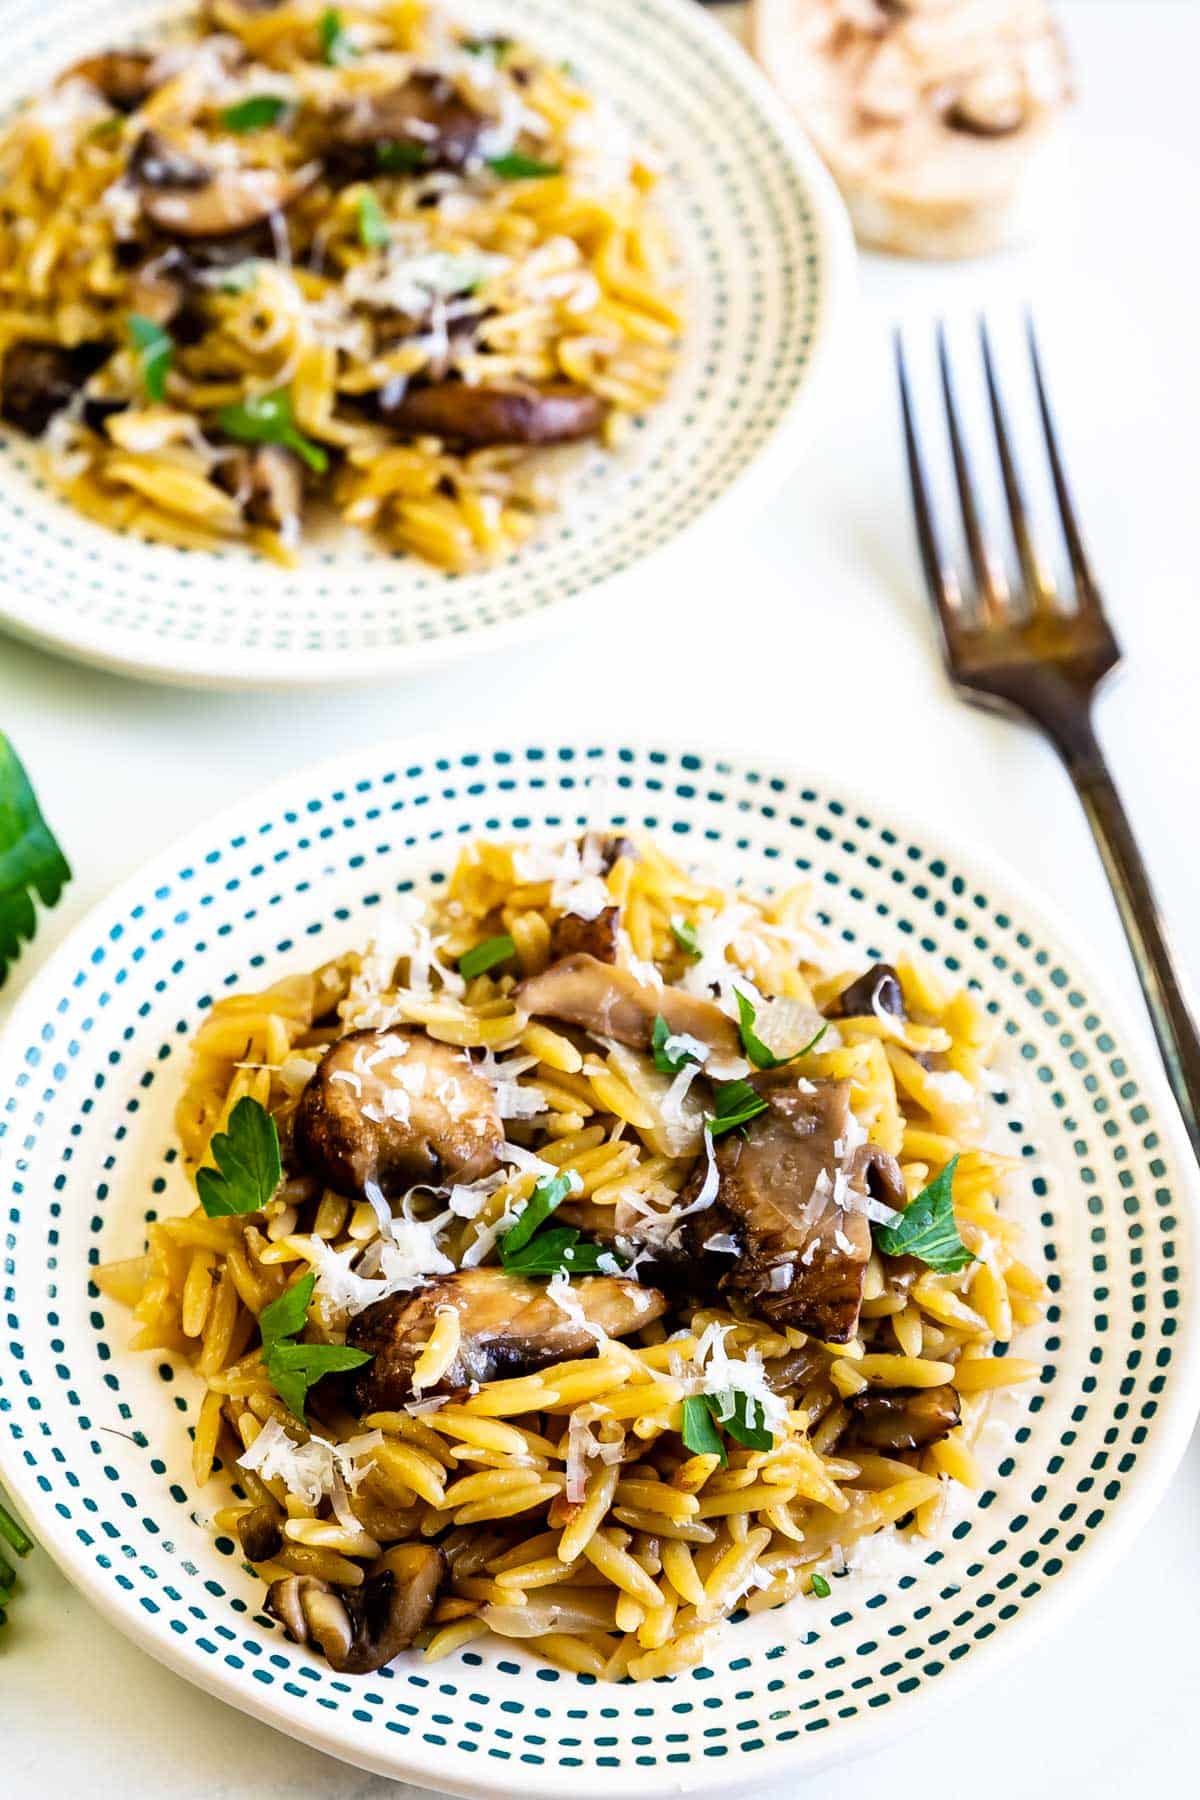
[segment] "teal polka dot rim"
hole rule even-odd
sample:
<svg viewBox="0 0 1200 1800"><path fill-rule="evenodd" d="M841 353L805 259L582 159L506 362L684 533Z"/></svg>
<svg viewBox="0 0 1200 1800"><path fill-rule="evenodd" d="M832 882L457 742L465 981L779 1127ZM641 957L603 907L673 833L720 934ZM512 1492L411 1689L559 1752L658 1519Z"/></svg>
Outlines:
<svg viewBox="0 0 1200 1800"><path fill-rule="evenodd" d="M3 1273L0 1277L0 1477L68 1575L124 1632L193 1681L294 1736L376 1771L464 1793L629 1797L761 1785L877 1742L1021 1649L1104 1571L1145 1521L1182 1451L1198 1399L1194 1218L1158 1077L1079 961L1008 878L853 799L735 758L646 747L548 743L463 751L420 744L349 754L228 813L119 891L72 934L19 1002L0 1048L0 1150L5 1176ZM1040 1383L999 1408L984 1448L985 1487L951 1513L942 1539L906 1556L870 1556L820 1600L730 1622L713 1662L670 1681L609 1686L535 1663L514 1645L476 1643L434 1666L409 1656L360 1681L338 1677L261 1613L262 1586L205 1518L222 1498L193 1492L188 1463L197 1385L184 1367L128 1349L130 1317L88 1285L89 1268L141 1249L145 1220L190 1206L170 1122L190 1039L216 997L308 967L368 938L380 908L400 890L442 881L468 838L568 833L599 824L650 831L681 859L758 890L810 878L817 912L854 962L911 952L979 993L1004 1043L991 1129L1019 1163L1013 1205L1052 1293L1044 1329L1015 1347L1045 1363Z"/></svg>
<svg viewBox="0 0 1200 1800"><path fill-rule="evenodd" d="M528 634L554 609L584 596L703 523L730 529L747 506L784 478L794 464L833 324L845 314L852 246L842 203L787 110L727 31L690 0L487 0L489 28L516 30L552 57L570 60L661 168L660 203L678 249L687 329L671 391L615 454L567 452L562 506L519 551L491 569L452 577L340 527L306 545L298 569L287 570L246 550L186 551L112 531L75 513L43 480L30 441L0 427L0 620L21 634L88 661L164 680L219 686L309 684L384 677ZM8 51L0 75L0 118L82 54L138 37L185 8L176 0L0 0Z"/></svg>

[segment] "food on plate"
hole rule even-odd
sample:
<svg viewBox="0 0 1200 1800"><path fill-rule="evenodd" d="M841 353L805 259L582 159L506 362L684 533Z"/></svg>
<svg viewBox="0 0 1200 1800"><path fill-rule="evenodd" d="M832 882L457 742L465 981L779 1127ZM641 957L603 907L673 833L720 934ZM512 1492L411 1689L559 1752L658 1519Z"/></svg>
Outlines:
<svg viewBox="0 0 1200 1800"><path fill-rule="evenodd" d="M557 447L588 441L610 450L667 389L680 328L670 243L654 202L651 157L573 70L506 36L474 36L460 17L414 0L359 0L334 8L303 0L209 0L199 17L152 47L119 45L77 61L0 131L0 417L41 444L50 478L82 510L103 522L189 546L243 541L287 561L323 511L455 572L502 558L528 535L576 467Z"/></svg>
<svg viewBox="0 0 1200 1800"><path fill-rule="evenodd" d="M758 56L797 112L842 190L860 241L887 250L926 258L978 255L1008 240L1021 229L1028 201L1045 181L1045 153L1072 95L1068 53L1046 0L756 0L755 39Z"/></svg>
<svg viewBox="0 0 1200 1800"><path fill-rule="evenodd" d="M1039 1364L1007 1354L1016 1329L1037 1319L1044 1291L1003 1202L1013 1163L989 1141L987 1115L994 1022L971 991L948 992L911 961L861 967L812 922L808 886L758 897L680 868L650 841L591 832L559 844L475 842L427 901L403 893L368 944L264 990L218 999L197 1032L176 1126L199 1205L149 1224L145 1253L95 1272L101 1292L133 1307L136 1347L189 1358L203 1382L192 1457L198 1486L222 1463L237 1480L214 1514L268 1587L267 1611L343 1673L367 1672L411 1645L433 1659L486 1635L517 1640L561 1667L609 1679L666 1676L703 1661L730 1615L824 1594L877 1534L936 1540L951 1493L979 1485L976 1443L992 1390L1037 1377Z"/></svg>

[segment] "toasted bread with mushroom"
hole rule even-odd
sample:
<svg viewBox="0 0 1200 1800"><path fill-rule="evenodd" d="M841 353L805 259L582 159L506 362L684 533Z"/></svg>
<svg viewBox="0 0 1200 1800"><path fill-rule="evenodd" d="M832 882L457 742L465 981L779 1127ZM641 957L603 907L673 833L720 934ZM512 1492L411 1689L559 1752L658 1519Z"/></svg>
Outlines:
<svg viewBox="0 0 1200 1800"><path fill-rule="evenodd" d="M982 254L1020 234L1036 174L1072 94L1068 55L1046 0L756 0L753 31L755 53L796 111L843 193L861 243L914 257L958 257Z"/></svg>

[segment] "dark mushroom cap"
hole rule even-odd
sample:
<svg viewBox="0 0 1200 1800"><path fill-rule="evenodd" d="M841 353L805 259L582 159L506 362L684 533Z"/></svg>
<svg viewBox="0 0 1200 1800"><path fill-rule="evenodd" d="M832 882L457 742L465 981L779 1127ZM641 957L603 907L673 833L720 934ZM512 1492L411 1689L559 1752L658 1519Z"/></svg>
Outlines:
<svg viewBox="0 0 1200 1800"><path fill-rule="evenodd" d="M343 1195L364 1197L367 1185L374 1183L386 1197L420 1184L443 1180L471 1183L496 1170L504 1133L493 1086L474 1070L465 1052L408 1028L381 1031L356 1031L341 1038L326 1052L303 1093L295 1118L293 1146L302 1166Z"/></svg>
<svg viewBox="0 0 1200 1800"><path fill-rule="evenodd" d="M869 1017L882 1012L902 1020L907 1017L902 989L895 969L889 964L881 962L875 964L852 982L839 994L829 1016L838 1018Z"/></svg>
<svg viewBox="0 0 1200 1800"><path fill-rule="evenodd" d="M460 169L475 155L481 135L490 121L470 105L446 78L433 72L415 72L400 86L381 95L359 97L336 113L329 132L326 162L332 180L354 180L389 171L389 152L401 152L398 167L424 172L440 169Z"/></svg>
<svg viewBox="0 0 1200 1800"><path fill-rule="evenodd" d="M273 1499L268 1499L240 1516L236 1525L237 1533L247 1559L254 1564L272 1560L283 1547L282 1527L286 1516L283 1508Z"/></svg>
<svg viewBox="0 0 1200 1800"><path fill-rule="evenodd" d="M906 1388L869 1390L851 1397L847 1403L851 1416L847 1440L881 1452L913 1451L928 1446L944 1437L960 1423L960 1398L954 1387L948 1384L924 1389Z"/></svg>
<svg viewBox="0 0 1200 1800"><path fill-rule="evenodd" d="M89 378L111 354L110 345L86 344L71 348L18 340L9 345L0 364L0 415L11 425L33 437L40 436L54 416L68 406Z"/></svg>
<svg viewBox="0 0 1200 1800"><path fill-rule="evenodd" d="M620 917L620 908L614 906L605 908L592 920L570 913L564 914L552 923L550 939L550 953L553 962L575 954L586 954L603 963L615 965L617 957Z"/></svg>
<svg viewBox="0 0 1200 1800"><path fill-rule="evenodd" d="M595 434L607 414L607 404L594 392L565 381L503 389L473 386L461 381L447 380L407 389L395 400L386 397L387 389L376 396L375 408L381 418L397 432L411 436L429 436L472 448L503 444L543 445L575 441Z"/></svg>
<svg viewBox="0 0 1200 1800"><path fill-rule="evenodd" d="M442 1552L433 1545L419 1543L396 1546L375 1561L360 1588L346 1588L311 1577L290 1576L270 1584L265 1609L282 1623L294 1641L316 1645L337 1673L361 1674L380 1669L411 1644L430 1619L447 1566Z"/></svg>

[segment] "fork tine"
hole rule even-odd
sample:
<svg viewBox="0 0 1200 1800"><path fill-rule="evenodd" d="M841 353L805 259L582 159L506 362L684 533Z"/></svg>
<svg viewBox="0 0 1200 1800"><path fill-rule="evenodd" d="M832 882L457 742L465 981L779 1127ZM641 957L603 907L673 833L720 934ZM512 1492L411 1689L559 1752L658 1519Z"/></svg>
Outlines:
<svg viewBox="0 0 1200 1800"><path fill-rule="evenodd" d="M904 427L905 442L917 536L927 587L940 621L947 660L952 659L961 631L962 596L954 571L943 558L934 528L928 488L919 444L902 336L898 327L894 334L894 346Z"/></svg>
<svg viewBox="0 0 1200 1800"><path fill-rule="evenodd" d="M1003 612L1009 597L1008 586L1002 567L985 540L980 520L974 484L954 391L944 321L939 321L937 333L938 356L946 416L954 469L966 539L979 597L985 610L996 617Z"/></svg>
<svg viewBox="0 0 1200 1800"><path fill-rule="evenodd" d="M979 332L990 406L1008 508L1022 573L1034 609L1051 607L1055 597L1055 583L1040 559L1030 531L1027 511L1000 393L986 320L980 316Z"/></svg>
<svg viewBox="0 0 1200 1800"><path fill-rule="evenodd" d="M1032 310L1026 310L1026 330L1039 408L1057 503L1080 604L1099 603L1098 590L1080 532L1060 453L1049 402L1035 330Z"/></svg>

